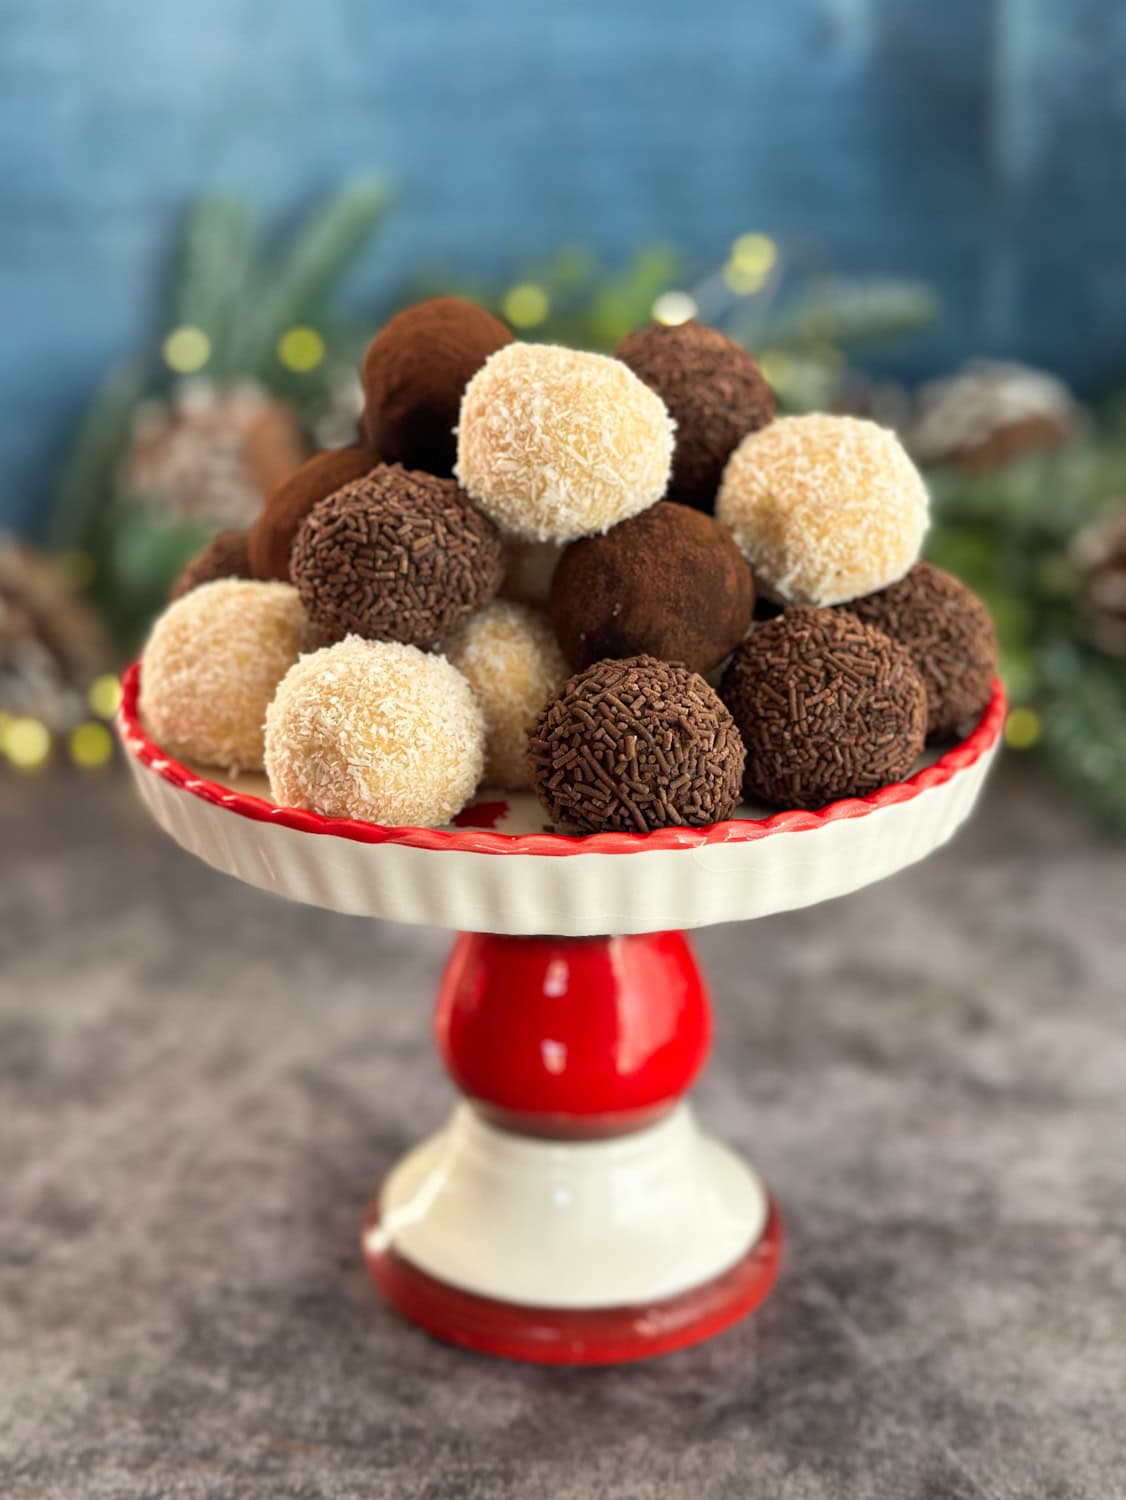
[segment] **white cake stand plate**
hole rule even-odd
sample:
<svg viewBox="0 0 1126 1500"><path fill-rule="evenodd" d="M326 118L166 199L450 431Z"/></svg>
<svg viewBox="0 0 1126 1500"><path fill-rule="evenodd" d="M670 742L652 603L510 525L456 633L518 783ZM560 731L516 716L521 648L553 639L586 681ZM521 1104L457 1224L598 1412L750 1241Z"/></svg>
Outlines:
<svg viewBox="0 0 1126 1500"><path fill-rule="evenodd" d="M187 850L227 874L282 896L351 914L461 929L438 995L437 1040L445 1065L465 1098L447 1126L390 1171L364 1225L364 1253L376 1283L401 1312L436 1335L478 1350L546 1363L605 1364L667 1352L715 1334L749 1312L768 1292L779 1266L781 1224L754 1169L698 1129L685 1095L706 1059L712 1028L707 994L683 929L791 910L845 894L913 864L943 844L968 817L997 749L1006 707L999 683L981 720L957 745L903 782L811 812L744 808L730 821L702 828L570 838L547 831L534 798L487 792L450 829L388 828L274 805L261 778L226 779L176 762L148 737L138 715L139 672L126 674L119 728L137 788L157 822Z"/></svg>

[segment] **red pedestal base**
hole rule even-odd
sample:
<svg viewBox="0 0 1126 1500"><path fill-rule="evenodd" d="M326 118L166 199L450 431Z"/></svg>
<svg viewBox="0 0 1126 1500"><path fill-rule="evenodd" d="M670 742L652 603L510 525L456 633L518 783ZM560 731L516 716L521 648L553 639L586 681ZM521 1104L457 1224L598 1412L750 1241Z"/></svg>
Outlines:
<svg viewBox="0 0 1126 1500"><path fill-rule="evenodd" d="M753 1311L768 1296L781 1264L782 1226L776 1206L772 1203L764 1233L750 1251L720 1277L668 1299L645 1305L579 1310L525 1306L477 1296L432 1278L392 1250L366 1252L368 1270L376 1286L402 1316L443 1341L489 1355L546 1365L593 1366L633 1362L672 1353L721 1334ZM365 1243L371 1244L371 1230L379 1223L378 1199L365 1220Z"/></svg>

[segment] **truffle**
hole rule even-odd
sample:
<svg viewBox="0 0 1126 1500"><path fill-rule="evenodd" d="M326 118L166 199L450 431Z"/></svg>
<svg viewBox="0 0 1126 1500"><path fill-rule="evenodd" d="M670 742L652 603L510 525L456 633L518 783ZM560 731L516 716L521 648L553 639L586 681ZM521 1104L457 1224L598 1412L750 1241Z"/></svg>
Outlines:
<svg viewBox="0 0 1126 1500"><path fill-rule="evenodd" d="M266 709L280 680L302 653L319 644L295 590L286 584L227 579L200 585L171 604L156 623L142 655L140 712L154 739L172 756L236 771L261 769L263 760L263 726Z"/></svg>
<svg viewBox="0 0 1126 1500"><path fill-rule="evenodd" d="M737 722L747 750L744 790L747 797L786 807L814 808L843 797L864 795L906 776L925 746L926 691L907 650L846 610L821 610L799 606L756 628L735 653L723 677L719 693Z"/></svg>
<svg viewBox="0 0 1126 1500"><path fill-rule="evenodd" d="M920 562L900 581L879 592L851 602L847 607L867 624L876 627L908 650L924 682L928 707L927 738L932 741L952 738L961 727L978 716L988 703L997 666L997 643L992 618L984 603L959 580L929 562Z"/></svg>
<svg viewBox="0 0 1126 1500"><path fill-rule="evenodd" d="M412 646L351 638L303 657L285 676L267 710L265 763L273 797L280 804L313 810L329 817L348 817L395 826L433 826L448 822L474 793L482 770L484 727L481 711L464 677L443 656L427 654Z"/></svg>
<svg viewBox="0 0 1126 1500"><path fill-rule="evenodd" d="M866 420L846 416L809 415L779 419L744 438L727 463L717 503L717 518L732 531L754 571L756 585L765 593L785 603L833 605L879 590L902 577L916 560L928 522L928 497L924 483L895 435Z"/></svg>
<svg viewBox="0 0 1126 1500"><path fill-rule="evenodd" d="M505 574L500 591L502 597L545 608L548 602L553 574L563 550L558 543L551 542L529 542L506 536L504 543L505 557Z"/></svg>
<svg viewBox="0 0 1126 1500"><path fill-rule="evenodd" d="M447 659L465 675L483 711L486 726L485 781L508 790L528 787L527 733L546 703L570 673L543 613L509 601L497 600L471 619L446 645Z"/></svg>
<svg viewBox="0 0 1126 1500"><path fill-rule="evenodd" d="M685 664L689 669L703 674L729 654L742 639L751 621L753 587L750 569L730 533L709 516L681 505L660 502L601 536L577 540L566 549L554 573L549 609L556 635L573 670L580 670L600 659L647 655Z"/></svg>
<svg viewBox="0 0 1126 1500"><path fill-rule="evenodd" d="M319 502L304 521L291 553L291 575L309 614L330 642L352 635L430 647L445 638L495 595L503 575L502 539L493 524L474 507L454 481L393 466L381 466Z"/></svg>
<svg viewBox="0 0 1126 1500"><path fill-rule="evenodd" d="M466 389L459 417L457 476L468 492L505 531L528 540L564 542L606 530L660 499L669 479L674 427L662 400L621 362L606 356L547 345L512 343L491 356Z"/></svg>
<svg viewBox="0 0 1126 1500"><path fill-rule="evenodd" d="M243 530L225 530L217 533L205 547L185 564L170 589L169 603L205 583L226 578L249 579L253 576L248 551L248 533Z"/></svg>
<svg viewBox="0 0 1126 1500"><path fill-rule="evenodd" d="M445 477L452 475L456 453L455 431L459 407L466 385L493 352L512 341L511 331L495 317L474 304L452 297L437 297L404 310L391 319L369 345L362 365L366 400L364 424L369 442L386 460Z"/></svg>
<svg viewBox="0 0 1126 1500"><path fill-rule="evenodd" d="M738 805L745 753L732 717L705 680L685 667L643 656L619 661L600 661L568 680L546 706L529 735L529 766L535 791L554 822L568 832L630 831L640 833L668 826L703 826L730 816Z"/></svg>
<svg viewBox="0 0 1126 1500"><path fill-rule="evenodd" d="M370 472L379 462L375 453L363 447L353 446L323 451L309 459L272 492L250 533L249 550L254 576L264 580L289 581L289 567L292 545L300 526L315 504L342 487Z"/></svg>
<svg viewBox="0 0 1126 1500"><path fill-rule="evenodd" d="M747 351L718 331L691 319L676 326L653 324L622 339L614 353L663 399L677 427L667 499L711 513L729 454L746 434L767 425L774 417L774 397L756 361Z"/></svg>

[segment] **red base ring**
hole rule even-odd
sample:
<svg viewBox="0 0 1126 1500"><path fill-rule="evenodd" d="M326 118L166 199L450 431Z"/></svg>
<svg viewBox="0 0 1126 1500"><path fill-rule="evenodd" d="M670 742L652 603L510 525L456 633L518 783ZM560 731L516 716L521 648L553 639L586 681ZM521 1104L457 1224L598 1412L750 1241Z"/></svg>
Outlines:
<svg viewBox="0 0 1126 1500"><path fill-rule="evenodd" d="M740 1260L717 1278L665 1300L649 1304L584 1310L528 1306L503 1302L464 1291L427 1275L393 1250L364 1252L373 1281L396 1310L428 1333L447 1342L487 1354L544 1365L590 1366L623 1363L667 1354L713 1337L745 1317L765 1299L776 1279L781 1263L782 1225L773 1200L761 1238ZM371 1244L370 1230L379 1223L378 1199L372 1206L365 1221L365 1247Z"/></svg>

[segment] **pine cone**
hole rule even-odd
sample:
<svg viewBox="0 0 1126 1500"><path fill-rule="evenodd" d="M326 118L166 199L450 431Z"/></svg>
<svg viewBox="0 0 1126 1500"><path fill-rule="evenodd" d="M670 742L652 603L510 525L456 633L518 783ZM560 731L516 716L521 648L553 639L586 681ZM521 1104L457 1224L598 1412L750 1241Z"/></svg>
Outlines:
<svg viewBox="0 0 1126 1500"><path fill-rule="evenodd" d="M1070 551L1072 560L1081 576L1077 607L1091 645L1108 655L1126 659L1126 506L1116 508L1103 517L1084 528L1074 537Z"/></svg>

